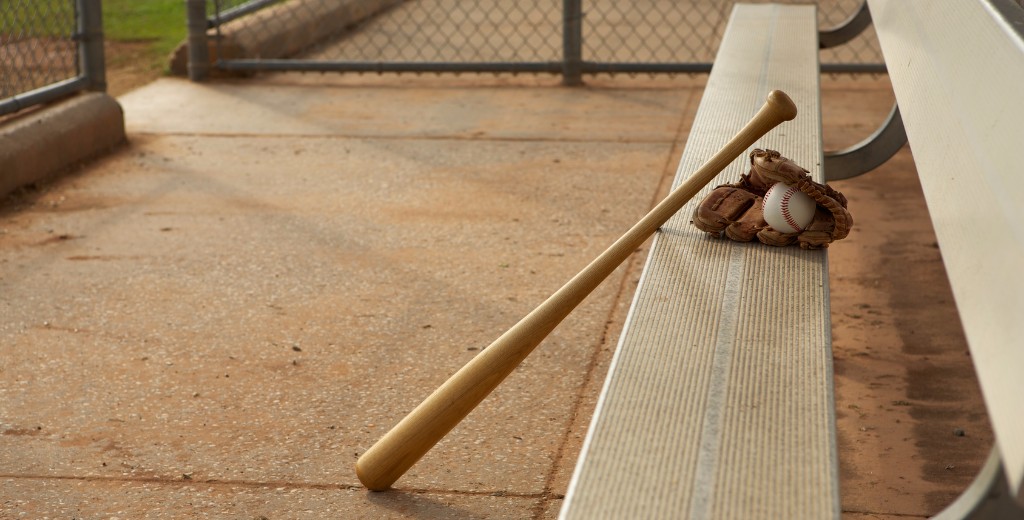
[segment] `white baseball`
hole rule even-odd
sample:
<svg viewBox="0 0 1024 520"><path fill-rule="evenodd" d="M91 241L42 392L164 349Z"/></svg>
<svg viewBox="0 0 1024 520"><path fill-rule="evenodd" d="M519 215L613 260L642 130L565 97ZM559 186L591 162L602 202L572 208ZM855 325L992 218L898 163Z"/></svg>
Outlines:
<svg viewBox="0 0 1024 520"><path fill-rule="evenodd" d="M798 188L781 183L777 183L770 187L764 198L763 205L763 215L766 222L775 230L784 233L792 233L801 232L812 221L816 207L815 201L802 192Z"/></svg>

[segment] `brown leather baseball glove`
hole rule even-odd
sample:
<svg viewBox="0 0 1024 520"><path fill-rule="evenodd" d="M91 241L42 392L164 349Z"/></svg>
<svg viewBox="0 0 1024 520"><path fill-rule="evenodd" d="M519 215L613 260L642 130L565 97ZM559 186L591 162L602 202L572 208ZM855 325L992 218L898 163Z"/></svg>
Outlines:
<svg viewBox="0 0 1024 520"><path fill-rule="evenodd" d="M719 238L723 233L732 240L747 242L756 238L763 243L774 246L785 246L797 243L804 249L826 248L832 242L846 237L853 225L852 217L847 209L847 200L841 193L828 186L811 181L807 171L776 151L756 149L750 154L751 166L748 174L742 175L739 182L717 187L700 203L695 211L692 222L697 228ZM763 198L770 187L777 182L796 187L816 202L817 206L813 219L802 231L794 233L782 233L770 227L764 220L762 210Z"/></svg>

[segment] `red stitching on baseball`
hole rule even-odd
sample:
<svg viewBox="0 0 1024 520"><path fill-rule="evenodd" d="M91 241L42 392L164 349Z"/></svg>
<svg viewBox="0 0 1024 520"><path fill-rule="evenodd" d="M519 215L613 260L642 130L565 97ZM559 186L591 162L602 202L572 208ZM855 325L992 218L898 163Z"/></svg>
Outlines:
<svg viewBox="0 0 1024 520"><path fill-rule="evenodd" d="M791 198L796 190L794 187L788 187L784 193L781 202L781 210L784 220L797 232L801 232L802 228L795 221L789 211L789 202Z"/></svg>

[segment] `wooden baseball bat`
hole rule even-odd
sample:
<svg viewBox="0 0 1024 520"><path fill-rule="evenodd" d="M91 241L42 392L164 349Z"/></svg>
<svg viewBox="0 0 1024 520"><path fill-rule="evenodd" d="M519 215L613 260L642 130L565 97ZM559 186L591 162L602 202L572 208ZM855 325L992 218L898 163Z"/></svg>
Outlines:
<svg viewBox="0 0 1024 520"><path fill-rule="evenodd" d="M796 116L797 108L787 94L777 90L769 94L766 102L739 133L611 246L539 306L501 336L453 375L358 459L356 463L356 473L361 482L370 490L386 490L466 416L521 363L524 358L589 294L674 214L735 159L775 126Z"/></svg>

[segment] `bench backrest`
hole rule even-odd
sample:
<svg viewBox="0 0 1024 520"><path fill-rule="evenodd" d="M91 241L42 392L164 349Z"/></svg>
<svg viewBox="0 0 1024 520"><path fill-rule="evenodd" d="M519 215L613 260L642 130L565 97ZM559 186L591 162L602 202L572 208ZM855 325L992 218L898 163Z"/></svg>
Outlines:
<svg viewBox="0 0 1024 520"><path fill-rule="evenodd" d="M932 0L868 0L930 212L1011 489L1019 498L1024 497L1024 275L1024 227L1014 218L1024 205L1024 167L1020 161L1024 144L1024 40L1020 32L1024 26L1024 11L1012 0L978 0L936 3Z"/></svg>

